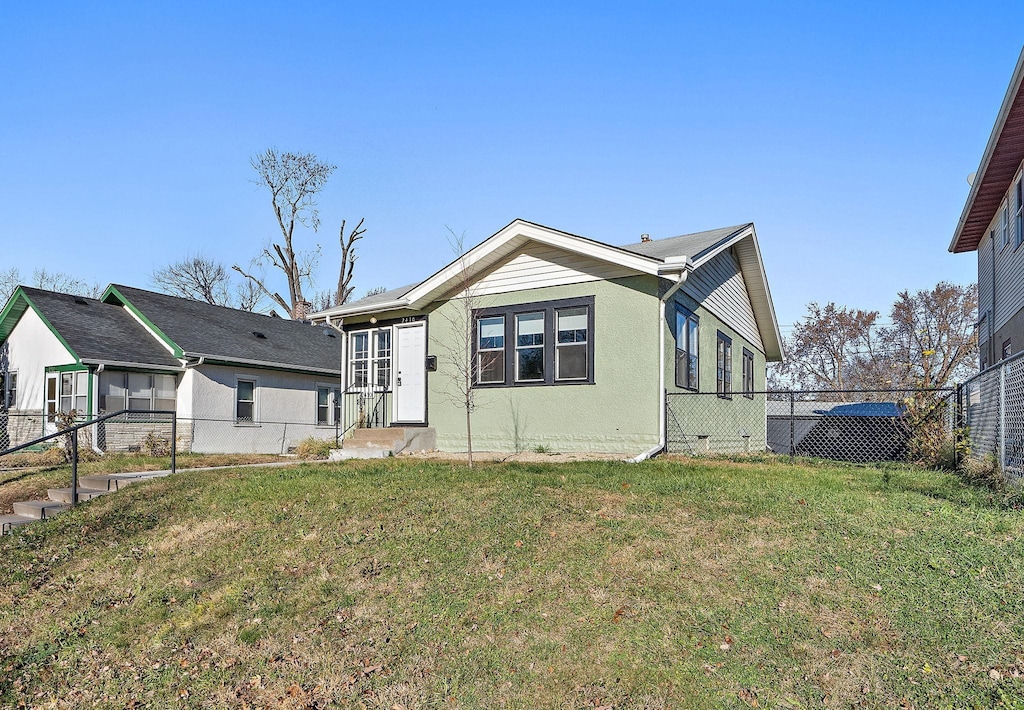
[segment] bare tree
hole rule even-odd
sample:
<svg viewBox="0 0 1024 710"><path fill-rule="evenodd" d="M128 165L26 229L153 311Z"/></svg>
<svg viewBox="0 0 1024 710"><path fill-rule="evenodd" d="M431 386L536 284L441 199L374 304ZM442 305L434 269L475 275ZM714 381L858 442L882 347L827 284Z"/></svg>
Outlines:
<svg viewBox="0 0 1024 710"><path fill-rule="evenodd" d="M978 304L977 286L973 284L962 286L940 281L933 289L918 291L912 294L908 291L900 291L891 311L892 326L881 329L880 336L890 361L894 379L904 386L919 388L941 388L963 379L973 372L978 350L978 339L975 327Z"/></svg>
<svg viewBox="0 0 1024 710"><path fill-rule="evenodd" d="M33 271L32 284L38 288L69 294L93 298L100 298L105 288L95 282L91 284L84 280L77 279L63 272L48 272L44 267Z"/></svg>
<svg viewBox="0 0 1024 710"><path fill-rule="evenodd" d="M248 279L244 279L241 284L235 284L231 274L222 263L198 253L157 270L151 276L151 281L157 288L166 293L215 305L224 306L252 312L258 308L262 299L262 291Z"/></svg>
<svg viewBox="0 0 1024 710"><path fill-rule="evenodd" d="M10 267L0 271L0 301L6 303L10 298L21 281L19 268L15 267Z"/></svg>
<svg viewBox="0 0 1024 710"><path fill-rule="evenodd" d="M355 242L362 238L366 231L363 227L365 219L360 219L359 223L346 236L345 232L346 222L342 219L339 235L341 250L341 258L337 290L335 294L335 305L342 305L348 302L353 290L351 283L353 276L353 269L357 258L355 254Z"/></svg>
<svg viewBox="0 0 1024 710"><path fill-rule="evenodd" d="M443 319L451 330L451 337L445 338L441 347L444 358L443 376L447 379L446 398L465 412L468 466L473 467L472 415L476 407L474 386L477 374L477 366L474 356L475 323L474 312L480 306L464 248L465 234L457 234L448 226L450 247L457 256L459 271L455 295L449 302L451 308L443 310Z"/></svg>
<svg viewBox="0 0 1024 710"><path fill-rule="evenodd" d="M270 191L271 203L281 234L281 242L272 242L264 248L259 258L261 262L267 263L284 273L288 286L288 300L266 286L266 279L245 271L236 263L232 268L258 286L260 290L295 317L301 304L306 302L302 288L310 283L320 255L319 248L305 251L296 249L294 241L296 228L299 224L317 232L320 222L316 199L337 166L320 160L314 153L281 152L272 148L253 158L251 163L259 178L258 182Z"/></svg>
<svg viewBox="0 0 1024 710"><path fill-rule="evenodd" d="M874 347L871 331L878 317L878 312L837 307L835 303L829 303L824 306L811 302L807 307L808 312L803 321L797 324L786 345L788 359L773 370L771 383L776 386L786 380L793 386L806 389L827 389L844 390L849 388L863 357L870 360Z"/></svg>

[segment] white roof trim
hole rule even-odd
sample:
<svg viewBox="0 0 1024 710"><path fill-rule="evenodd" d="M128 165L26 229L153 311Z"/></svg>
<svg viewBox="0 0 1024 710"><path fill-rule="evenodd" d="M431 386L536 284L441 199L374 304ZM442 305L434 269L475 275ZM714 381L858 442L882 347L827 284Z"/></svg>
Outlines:
<svg viewBox="0 0 1024 710"><path fill-rule="evenodd" d="M636 255L628 251L517 219L412 289L403 297L412 308L421 307L452 287L448 284L461 276L464 270L475 275L481 264L488 266L487 257L503 247L510 246L514 248L529 241L533 241L619 265L643 273L656 275L663 262L658 259Z"/></svg>
<svg viewBox="0 0 1024 710"><path fill-rule="evenodd" d="M765 349L765 353L770 361L781 361L784 357L784 346L773 303L754 226L750 224L709 251L694 263L694 270L700 267L728 248L738 245L745 240L749 240L753 248L757 264L756 270L744 269L741 260L740 265L744 280L747 284L747 290ZM751 283L761 286L764 296L751 292ZM771 332L766 332L764 325L767 321L771 326Z"/></svg>

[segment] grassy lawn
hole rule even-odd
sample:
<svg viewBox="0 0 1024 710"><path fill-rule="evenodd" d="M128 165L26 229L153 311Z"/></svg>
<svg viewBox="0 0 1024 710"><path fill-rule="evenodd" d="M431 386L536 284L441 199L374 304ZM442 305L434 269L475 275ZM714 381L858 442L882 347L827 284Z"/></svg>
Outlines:
<svg viewBox="0 0 1024 710"><path fill-rule="evenodd" d="M486 464L471 470L441 461L390 460L184 474L135 486L0 540L0 705L136 707L596 708L737 707L987 707L1024 705L1024 517L947 475L917 470L713 461L583 462L572 464Z"/></svg>
<svg viewBox="0 0 1024 710"><path fill-rule="evenodd" d="M13 512L13 503L33 499L46 499L48 488L63 488L71 486L71 465L54 465L6 467L0 458L0 515ZM79 476L130 472L166 470L170 468L170 458L128 454L108 454L101 458L79 464ZM183 469L288 460L279 456L261 455L212 455L178 454L176 466Z"/></svg>

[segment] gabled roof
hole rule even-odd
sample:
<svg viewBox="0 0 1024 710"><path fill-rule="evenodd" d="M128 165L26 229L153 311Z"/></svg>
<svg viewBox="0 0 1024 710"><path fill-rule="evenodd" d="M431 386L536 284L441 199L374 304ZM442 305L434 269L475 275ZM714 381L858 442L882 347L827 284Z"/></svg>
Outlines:
<svg viewBox="0 0 1024 710"><path fill-rule="evenodd" d="M334 374L340 370L341 341L331 329L239 310L121 285L111 284L103 295L103 302L122 304L149 328L153 334L180 358L204 358L208 361L271 368Z"/></svg>
<svg viewBox="0 0 1024 710"><path fill-rule="evenodd" d="M635 253L661 259L673 256L686 255L696 263L719 246L748 227L752 227L752 222L746 224L716 229L645 242L634 243L621 247Z"/></svg>
<svg viewBox="0 0 1024 710"><path fill-rule="evenodd" d="M417 310L451 292L467 275L472 278L514 253L529 242L537 242L622 266L637 272L675 278L685 271L693 271L729 247L735 247L768 360L781 360L782 342L753 224L751 223L618 247L520 219L517 219L422 282L339 306L311 315L315 320L327 320L349 316L398 310Z"/></svg>
<svg viewBox="0 0 1024 710"><path fill-rule="evenodd" d="M111 363L172 369L182 369L182 364L148 334L144 327L122 308L94 299L58 293L30 287L20 286L14 293L0 317L0 342L6 340L23 314L31 308L78 362L82 364Z"/></svg>
<svg viewBox="0 0 1024 710"><path fill-rule="evenodd" d="M979 165L964 208L948 250L957 253L975 250L1000 207L1003 198L1024 157L1024 93L1021 89L1024 78L1024 50L1022 50Z"/></svg>

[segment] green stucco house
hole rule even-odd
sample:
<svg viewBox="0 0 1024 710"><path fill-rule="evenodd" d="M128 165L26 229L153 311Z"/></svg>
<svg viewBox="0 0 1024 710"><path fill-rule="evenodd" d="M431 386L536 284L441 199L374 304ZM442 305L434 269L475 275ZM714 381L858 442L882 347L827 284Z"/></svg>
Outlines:
<svg viewBox="0 0 1024 710"><path fill-rule="evenodd" d="M429 427L440 450L466 451L466 390L471 388L473 444L475 450L505 452L543 447L556 452L617 452L639 460L667 449L670 418L673 430L683 433L682 449L714 452L766 448L766 410L764 393L766 362L782 360L782 344L753 223L618 247L517 219L424 281L311 315L314 322L329 323L344 332L342 427Z"/></svg>

